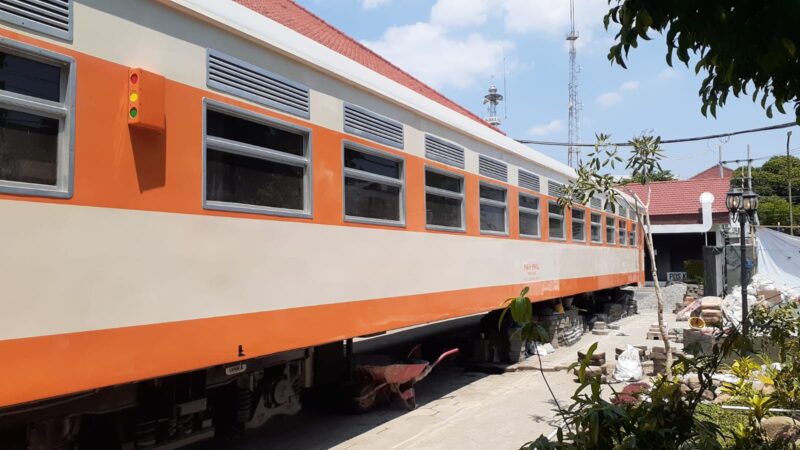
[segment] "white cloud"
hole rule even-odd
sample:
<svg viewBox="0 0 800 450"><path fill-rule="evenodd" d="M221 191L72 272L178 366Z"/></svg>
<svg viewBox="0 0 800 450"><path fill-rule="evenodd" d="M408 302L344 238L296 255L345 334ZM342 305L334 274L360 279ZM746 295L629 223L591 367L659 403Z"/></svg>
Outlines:
<svg viewBox="0 0 800 450"><path fill-rule="evenodd" d="M621 102L623 98L622 94L616 91L608 92L602 94L595 99L601 106L606 107L615 105Z"/></svg>
<svg viewBox="0 0 800 450"><path fill-rule="evenodd" d="M640 85L641 84L637 81L627 81L620 86L619 90L622 91L634 91L639 89Z"/></svg>
<svg viewBox="0 0 800 450"><path fill-rule="evenodd" d="M552 120L545 124L537 125L532 127L528 130L528 134L532 136L543 136L548 135L564 130L564 123L560 120Z"/></svg>
<svg viewBox="0 0 800 450"><path fill-rule="evenodd" d="M363 9L374 9L391 4L393 0L362 0L362 5Z"/></svg>
<svg viewBox="0 0 800 450"><path fill-rule="evenodd" d="M431 23L445 27L452 28L468 26L480 25L486 22L491 11L492 4L487 0L438 0L431 9Z"/></svg>
<svg viewBox="0 0 800 450"><path fill-rule="evenodd" d="M519 33L525 33L540 32L563 37L569 30L570 20L570 2L566 0L501 0L505 15L505 26L508 31ZM589 29L601 27L603 15L608 11L609 6L604 0L575 0L575 17L576 27L582 35L589 32Z"/></svg>
<svg viewBox="0 0 800 450"><path fill-rule="evenodd" d="M673 68L669 68L669 67L664 69L658 74L658 78L664 80L674 79L679 77L681 75Z"/></svg>
<svg viewBox="0 0 800 450"><path fill-rule="evenodd" d="M474 32L463 38L456 38L449 36L443 27L423 22L411 25L390 27L377 41L364 41L365 45L387 59L435 88L442 88L446 86L463 89L472 85L479 79L486 79L501 67L504 50L512 48L513 44L507 41L490 39Z"/></svg>

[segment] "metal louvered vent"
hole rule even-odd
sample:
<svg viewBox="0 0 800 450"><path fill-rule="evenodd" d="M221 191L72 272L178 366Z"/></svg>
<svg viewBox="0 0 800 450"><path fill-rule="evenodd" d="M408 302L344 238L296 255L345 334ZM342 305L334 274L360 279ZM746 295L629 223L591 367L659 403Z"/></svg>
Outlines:
<svg viewBox="0 0 800 450"><path fill-rule="evenodd" d="M518 172L518 182L519 186L528 189L538 192L540 191L540 180L539 176L529 172L520 169Z"/></svg>
<svg viewBox="0 0 800 450"><path fill-rule="evenodd" d="M208 87L244 98L260 104L309 119L310 101L309 88L300 84L270 72L264 69L216 51L209 50L207 60L207 83Z"/></svg>
<svg viewBox="0 0 800 450"><path fill-rule="evenodd" d="M502 181L507 181L508 175L507 165L504 163L479 154L479 174Z"/></svg>
<svg viewBox="0 0 800 450"><path fill-rule="evenodd" d="M403 127L401 123L390 119L360 107L346 103L344 105L344 130L349 133L364 137L384 144L399 148L403 148L404 144L403 131Z"/></svg>
<svg viewBox="0 0 800 450"><path fill-rule="evenodd" d="M552 196L553 197L560 197L563 195L564 191L564 185L562 184L551 181L548 181L548 195Z"/></svg>
<svg viewBox="0 0 800 450"><path fill-rule="evenodd" d="M0 19L13 24L48 35L68 40L72 40L72 13L73 9L72 0L0 0Z"/></svg>
<svg viewBox="0 0 800 450"><path fill-rule="evenodd" d="M591 208L596 209L601 209L602 207L602 200L598 198L594 197L592 199L591 197L590 204Z"/></svg>
<svg viewBox="0 0 800 450"><path fill-rule="evenodd" d="M464 148L429 135L425 135L425 150L426 158L440 162L463 169L464 167Z"/></svg>

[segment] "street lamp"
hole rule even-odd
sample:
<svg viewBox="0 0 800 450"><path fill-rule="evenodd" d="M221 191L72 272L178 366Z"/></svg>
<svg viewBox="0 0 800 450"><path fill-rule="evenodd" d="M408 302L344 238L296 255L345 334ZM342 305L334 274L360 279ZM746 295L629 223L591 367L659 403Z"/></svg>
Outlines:
<svg viewBox="0 0 800 450"><path fill-rule="evenodd" d="M748 221L753 221L759 204L758 195L750 190L744 192L738 188L733 188L726 194L726 206L731 215L731 219L738 222L740 227L741 290L742 300L742 330L743 334L747 334L749 330L748 312L747 281L746 253L745 236L745 226Z"/></svg>

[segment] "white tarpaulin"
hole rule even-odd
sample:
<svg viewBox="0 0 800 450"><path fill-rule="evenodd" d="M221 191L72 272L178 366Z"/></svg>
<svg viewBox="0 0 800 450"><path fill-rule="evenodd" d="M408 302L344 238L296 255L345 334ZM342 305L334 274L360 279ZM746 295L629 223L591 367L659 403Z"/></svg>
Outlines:
<svg viewBox="0 0 800 450"><path fill-rule="evenodd" d="M775 288L782 290L792 290L796 292L800 289L800 238L792 236L766 228L759 228L757 234L758 274L774 283Z"/></svg>

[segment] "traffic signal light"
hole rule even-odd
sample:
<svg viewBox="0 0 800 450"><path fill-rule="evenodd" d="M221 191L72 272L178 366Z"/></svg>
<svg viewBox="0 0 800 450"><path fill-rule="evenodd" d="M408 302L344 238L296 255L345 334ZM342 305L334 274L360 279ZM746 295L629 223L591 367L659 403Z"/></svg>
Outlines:
<svg viewBox="0 0 800 450"><path fill-rule="evenodd" d="M139 68L130 68L128 75L127 121L130 127L140 127L159 131L165 128L164 95L165 78L161 76Z"/></svg>

